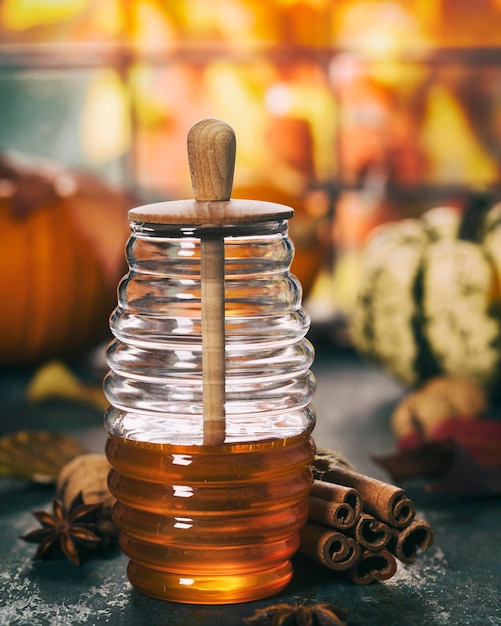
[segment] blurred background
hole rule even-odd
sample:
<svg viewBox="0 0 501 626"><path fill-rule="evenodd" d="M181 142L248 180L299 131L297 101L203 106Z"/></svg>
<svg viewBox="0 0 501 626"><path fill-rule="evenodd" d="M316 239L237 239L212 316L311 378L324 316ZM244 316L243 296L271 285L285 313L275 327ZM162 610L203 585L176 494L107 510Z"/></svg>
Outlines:
<svg viewBox="0 0 501 626"><path fill-rule="evenodd" d="M0 0L0 250L0 321L5 331L0 347L2 363L35 361L64 353L69 347L87 348L101 337L116 299L116 285L123 272L123 248L128 233L125 210L136 203L192 197L186 153L186 136L191 124L206 116L220 117L235 128L238 147L233 197L275 201L293 206L297 214L290 224L296 252L293 269L304 285L306 305L314 322L335 343L350 343L344 329L355 299L360 250L370 229L385 221L418 216L431 207L447 204L460 209L470 188L480 186L497 191L501 181L501 0L266 0ZM89 302L100 302L100 308L86 310Z"/></svg>

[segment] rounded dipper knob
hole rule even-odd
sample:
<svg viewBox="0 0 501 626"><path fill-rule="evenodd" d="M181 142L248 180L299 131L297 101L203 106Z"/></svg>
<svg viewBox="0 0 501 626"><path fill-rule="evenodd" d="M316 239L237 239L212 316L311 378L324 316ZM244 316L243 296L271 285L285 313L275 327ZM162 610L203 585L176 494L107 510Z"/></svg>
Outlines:
<svg viewBox="0 0 501 626"><path fill-rule="evenodd" d="M229 125L221 120L213 118L206 118L193 125L188 134L187 141L188 155L194 199L198 201L230 201L232 191L235 161L236 147L235 133Z"/></svg>

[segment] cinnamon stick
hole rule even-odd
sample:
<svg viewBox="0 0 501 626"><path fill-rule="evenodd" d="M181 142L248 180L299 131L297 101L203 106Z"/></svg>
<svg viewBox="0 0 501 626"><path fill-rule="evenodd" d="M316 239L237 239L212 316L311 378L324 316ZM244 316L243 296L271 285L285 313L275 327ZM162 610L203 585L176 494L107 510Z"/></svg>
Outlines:
<svg viewBox="0 0 501 626"><path fill-rule="evenodd" d="M331 482L353 488L358 492L362 501L364 510L378 519L392 526L402 528L410 524L415 515L415 507L413 503L406 495L403 489L372 477L361 474L340 464L331 467L320 475L323 481Z"/></svg>
<svg viewBox="0 0 501 626"><path fill-rule="evenodd" d="M352 530L353 536L361 545L365 549L376 551L384 548L388 545L392 538L392 531L390 527L373 516L366 513L362 513L358 521Z"/></svg>
<svg viewBox="0 0 501 626"><path fill-rule="evenodd" d="M317 454L311 468L315 479L309 498L309 520L302 531L299 551L305 555L332 569L343 572L356 584L365 585L377 580L381 582L392 577L397 571L397 558L405 563L414 563L418 548L426 551L434 542L434 533L430 524L421 518L415 516L415 506L401 488L356 472L328 451L322 451L319 456L317 448ZM356 512L357 522L344 528L336 528L338 508L344 505L350 507ZM353 492L356 498L349 501L348 494L353 498ZM353 551L347 558L348 548Z"/></svg>
<svg viewBox="0 0 501 626"><path fill-rule="evenodd" d="M421 518L415 518L411 524L403 529L392 529L392 535L387 548L401 561L407 564L411 564L415 562L418 548L424 551L428 550L432 545L434 541L434 531L430 524L425 520Z"/></svg>
<svg viewBox="0 0 501 626"><path fill-rule="evenodd" d="M340 485L337 485L323 481L315 480L312 487L308 500L309 512L309 519L337 529L345 530L350 528L356 524L360 516L362 507L360 496L354 489Z"/></svg>
<svg viewBox="0 0 501 626"><path fill-rule="evenodd" d="M357 562L361 555L361 547L354 539L339 531L333 530L323 525L308 521L301 531L300 540L299 552L306 556L335 571L344 571L351 567Z"/></svg>
<svg viewBox="0 0 501 626"><path fill-rule="evenodd" d="M351 567L346 572L347 576L354 582L359 585L366 585L376 580L381 581L389 579L396 573L397 565L395 558L388 550L384 549L376 551L363 550L359 560Z"/></svg>

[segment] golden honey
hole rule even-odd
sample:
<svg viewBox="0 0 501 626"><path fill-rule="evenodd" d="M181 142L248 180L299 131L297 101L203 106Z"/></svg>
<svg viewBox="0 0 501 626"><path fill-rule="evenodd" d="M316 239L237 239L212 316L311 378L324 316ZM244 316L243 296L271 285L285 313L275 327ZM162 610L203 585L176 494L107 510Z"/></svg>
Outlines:
<svg viewBox="0 0 501 626"><path fill-rule="evenodd" d="M142 442L110 435L107 442L106 453L113 468L109 477L109 488L117 500L113 512L114 520L121 530L120 546L129 559L128 574L131 584L142 593L160 599L186 603L212 604L244 602L275 594L287 585L292 575L290 559L298 548L299 532L307 518L306 499L313 481L308 466L314 456L314 446L308 431L299 436L283 439L216 446L177 445Z"/></svg>

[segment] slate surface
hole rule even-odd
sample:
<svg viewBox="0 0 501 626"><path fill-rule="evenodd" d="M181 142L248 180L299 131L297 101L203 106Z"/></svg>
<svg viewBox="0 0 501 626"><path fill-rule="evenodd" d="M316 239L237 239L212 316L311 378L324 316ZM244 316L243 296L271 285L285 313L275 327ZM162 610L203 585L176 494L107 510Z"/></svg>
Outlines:
<svg viewBox="0 0 501 626"><path fill-rule="evenodd" d="M397 573L390 581L359 587L299 556L294 558L294 579L286 590L274 598L246 604L208 607L176 604L149 599L132 590L125 575L126 559L118 552L88 561L79 569L63 560L32 562L33 546L19 540L18 536L35 527L36 523L30 512L34 508L49 508L53 489L0 479L0 625L12 626L79 625L162 626L239 625L257 609L279 602L326 602L338 604L349 609L349 625L397 626L450 625L501 625L501 499L448 497L426 494L419 484L407 489L419 511L435 528L436 544L410 567L399 564ZM402 388L378 369L348 353L328 351L318 356L314 368L319 386L315 400L318 417L315 438L318 444L339 451L362 472L386 479L384 473L369 460L372 454L383 454L393 449L393 441L389 426L389 413L403 392ZM0 434L23 428L39 428L63 431L78 436L90 450L101 451L105 437L99 411L62 402L45 402L37 407L26 405L22 399L30 372L4 370L0 375Z"/></svg>

